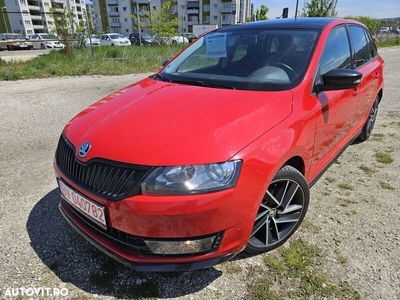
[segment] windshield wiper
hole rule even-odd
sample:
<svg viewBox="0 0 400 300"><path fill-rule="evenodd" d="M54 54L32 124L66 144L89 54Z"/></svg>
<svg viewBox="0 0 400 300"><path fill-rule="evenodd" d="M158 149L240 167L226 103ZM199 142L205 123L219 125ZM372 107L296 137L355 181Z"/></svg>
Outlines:
<svg viewBox="0 0 400 300"><path fill-rule="evenodd" d="M151 76L150 77L154 79L167 82L171 82L170 80L163 76L157 73L158 74L155 74Z"/></svg>
<svg viewBox="0 0 400 300"><path fill-rule="evenodd" d="M207 87L217 88L232 89L237 89L233 86L217 83L214 83L206 82L202 80L174 80L170 82L185 84L200 86Z"/></svg>

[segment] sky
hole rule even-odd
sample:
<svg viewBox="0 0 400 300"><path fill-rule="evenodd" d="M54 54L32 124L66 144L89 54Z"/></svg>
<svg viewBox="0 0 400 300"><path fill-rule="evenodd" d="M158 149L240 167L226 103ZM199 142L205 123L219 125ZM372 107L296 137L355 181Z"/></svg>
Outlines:
<svg viewBox="0 0 400 300"><path fill-rule="evenodd" d="M361 15L379 18L383 18L400 17L400 0L338 0L337 9L339 17L352 16L357 16ZM251 0L254 4L255 9L262 4L264 4L268 6L270 10L268 14L268 18L271 19L281 16L283 7L289 7L289 17L294 17L296 2L296 0ZM299 0L299 11L302 12L303 5L306 0Z"/></svg>

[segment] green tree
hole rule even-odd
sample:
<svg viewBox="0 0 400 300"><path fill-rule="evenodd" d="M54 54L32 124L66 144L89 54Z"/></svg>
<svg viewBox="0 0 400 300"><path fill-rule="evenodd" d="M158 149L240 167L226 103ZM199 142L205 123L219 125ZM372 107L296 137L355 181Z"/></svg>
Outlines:
<svg viewBox="0 0 400 300"><path fill-rule="evenodd" d="M67 56L68 57L72 57L72 50L71 37L73 33L73 27L76 25L73 20L74 14L71 10L65 10L64 13L56 13L55 8L51 8L50 11L52 13L54 20L55 27L55 31L58 37L62 40L63 40L65 47L65 52Z"/></svg>
<svg viewBox="0 0 400 300"><path fill-rule="evenodd" d="M347 19L352 19L360 22L367 26L371 33L374 34L378 33L380 27L383 23L383 20L381 20L369 17L363 16L356 16L358 17L353 16L344 17Z"/></svg>
<svg viewBox="0 0 400 300"><path fill-rule="evenodd" d="M150 24L149 26L153 34L157 34L159 36L169 36L176 35L178 31L179 22L178 17L176 12L175 14L177 2L173 0L162 1L161 9L157 10L153 10L150 15L149 13Z"/></svg>
<svg viewBox="0 0 400 300"><path fill-rule="evenodd" d="M260 20L266 20L268 19L267 15L269 11L269 9L266 5L262 4L256 11L256 12L255 16L257 21Z"/></svg>
<svg viewBox="0 0 400 300"><path fill-rule="evenodd" d="M306 2L304 3L303 12L303 16L308 17L335 17L337 14L336 8L337 2L337 0L311 0L310 2Z"/></svg>

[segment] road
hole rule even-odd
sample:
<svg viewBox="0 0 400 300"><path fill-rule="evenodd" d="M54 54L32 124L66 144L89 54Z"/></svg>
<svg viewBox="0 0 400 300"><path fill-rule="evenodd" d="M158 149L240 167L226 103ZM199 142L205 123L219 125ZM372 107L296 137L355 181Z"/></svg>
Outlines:
<svg viewBox="0 0 400 300"><path fill-rule="evenodd" d="M45 49L43 50L22 50L2 51L0 53L0 57L2 60L9 61L25 61L41 55L49 53L52 49Z"/></svg>
<svg viewBox="0 0 400 300"><path fill-rule="evenodd" d="M207 270L174 274L146 274L133 272L109 260L76 234L61 217L57 209L59 199L52 167L52 162L58 139L63 127L71 117L93 102L147 75L148 74L108 77L96 76L56 78L0 82L0 158L0 287L3 291L10 287L68 287L70 297L90 298L95 294L102 297L120 297L116 287L128 288L139 295L149 295L157 289L161 298L210 299L243 299L247 291L246 281L252 278L254 270L261 268L264 255L235 260L230 265L224 264ZM400 48L387 48L380 51L386 61L385 68L385 90L374 134L368 142L350 146L312 189L310 206L305 224L295 235L320 248L323 255L321 266L330 277L347 283L367 299L400 299L400 207L399 203L400 177ZM375 154L378 150L388 152L394 159L393 163L385 165L376 161Z"/></svg>

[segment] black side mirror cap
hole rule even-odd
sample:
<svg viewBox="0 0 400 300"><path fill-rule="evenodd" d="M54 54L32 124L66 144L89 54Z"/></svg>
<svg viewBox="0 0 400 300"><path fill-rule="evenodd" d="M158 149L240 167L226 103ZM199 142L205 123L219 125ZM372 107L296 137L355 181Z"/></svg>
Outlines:
<svg viewBox="0 0 400 300"><path fill-rule="evenodd" d="M355 88L360 84L362 77L362 73L354 70L346 69L334 69L322 75L322 82L317 83L315 86L315 90L318 94L318 92L333 90L341 90Z"/></svg>
<svg viewBox="0 0 400 300"><path fill-rule="evenodd" d="M163 67L164 67L171 61L167 59L168 60L164 60L161 65Z"/></svg>

